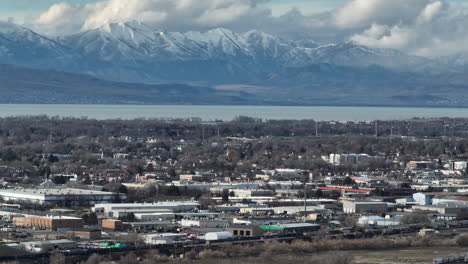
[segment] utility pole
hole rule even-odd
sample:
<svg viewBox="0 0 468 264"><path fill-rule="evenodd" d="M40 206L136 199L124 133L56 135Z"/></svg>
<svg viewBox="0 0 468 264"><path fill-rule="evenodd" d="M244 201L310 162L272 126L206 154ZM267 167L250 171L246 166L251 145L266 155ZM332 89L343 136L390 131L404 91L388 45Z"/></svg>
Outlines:
<svg viewBox="0 0 468 264"><path fill-rule="evenodd" d="M307 176L305 176L304 179L304 192L303 190L304 194L304 222L306 221L307 213Z"/></svg>
<svg viewBox="0 0 468 264"><path fill-rule="evenodd" d="M170 141L170 158L172 159L173 158L172 143L172 138Z"/></svg>
<svg viewBox="0 0 468 264"><path fill-rule="evenodd" d="M390 136L390 142L393 142L393 123L391 123Z"/></svg>
<svg viewBox="0 0 468 264"><path fill-rule="evenodd" d="M306 182L304 182L304 222L306 221L307 209L307 192L306 194L307 189L306 186L307 188Z"/></svg>
<svg viewBox="0 0 468 264"><path fill-rule="evenodd" d="M376 119L375 124L375 137L378 137L378 122Z"/></svg>

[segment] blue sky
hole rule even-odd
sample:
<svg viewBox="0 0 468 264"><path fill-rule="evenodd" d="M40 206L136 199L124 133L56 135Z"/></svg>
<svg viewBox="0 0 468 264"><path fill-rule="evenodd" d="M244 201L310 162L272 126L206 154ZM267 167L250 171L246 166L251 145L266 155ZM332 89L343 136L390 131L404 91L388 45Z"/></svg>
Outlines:
<svg viewBox="0 0 468 264"><path fill-rule="evenodd" d="M95 2L99 0L0 0L0 16L4 18L11 17L22 18L26 16L35 15L48 9L47 8L56 3L64 2L80 4ZM270 0L270 4L272 8L274 15L280 15L295 7L299 8L304 14L312 14L327 11L342 5L347 0Z"/></svg>

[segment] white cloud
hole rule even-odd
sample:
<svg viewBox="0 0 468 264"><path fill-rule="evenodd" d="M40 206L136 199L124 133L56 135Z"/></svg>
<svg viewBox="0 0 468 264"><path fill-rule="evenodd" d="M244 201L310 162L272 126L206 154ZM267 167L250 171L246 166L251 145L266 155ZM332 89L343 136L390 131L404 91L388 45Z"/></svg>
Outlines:
<svg viewBox="0 0 468 264"><path fill-rule="evenodd" d="M428 0L354 0L349 2L342 7L336 10L333 15L335 25L341 28L358 28L375 23L382 24L387 24L404 23L410 19L415 17L419 14L420 10L426 6Z"/></svg>
<svg viewBox="0 0 468 264"><path fill-rule="evenodd" d="M434 2L427 5L418 17L417 21L420 23L426 23L432 21L433 18L441 12L443 7L443 3L439 1L435 2Z"/></svg>
<svg viewBox="0 0 468 264"><path fill-rule="evenodd" d="M396 25L391 28L389 26L383 25L373 24L370 28L366 30L361 34L357 34L351 37L351 40L364 45L372 47L401 49L407 46L412 40L413 33L412 30L407 28Z"/></svg>
<svg viewBox="0 0 468 264"><path fill-rule="evenodd" d="M84 5L73 5L65 3L54 4L34 21L29 23L34 27L49 34L56 34L73 33L84 30L94 29L104 24L109 23L133 20L138 20L162 28L172 30L187 30L226 26L227 27L242 24L246 25L250 22L272 15L270 9L264 4L266 0L101 0L101 1Z"/></svg>
<svg viewBox="0 0 468 264"><path fill-rule="evenodd" d="M468 28L464 25L468 25L468 17L463 4L446 1L425 0L405 1L411 3L412 7L398 0L388 1L388 5L382 2L387 0L354 0L347 5L356 7L356 5L369 1L366 11L361 11L360 16L346 20L347 17L342 13L343 9L338 10L335 14L335 20L338 27L353 27L357 31L349 38L358 43L372 47L383 48L390 48L399 49L412 54L423 56L442 56L455 54L461 52L468 52ZM381 16L383 11L377 10L386 10L387 16ZM375 14L379 14L378 18ZM372 9L375 11L368 11Z"/></svg>

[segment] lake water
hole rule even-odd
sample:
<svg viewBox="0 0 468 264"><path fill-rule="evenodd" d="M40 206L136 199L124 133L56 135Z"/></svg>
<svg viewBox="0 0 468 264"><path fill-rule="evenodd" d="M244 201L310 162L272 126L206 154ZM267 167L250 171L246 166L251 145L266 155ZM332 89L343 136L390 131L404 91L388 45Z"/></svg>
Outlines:
<svg viewBox="0 0 468 264"><path fill-rule="evenodd" d="M40 105L18 104L0 104L0 117L15 116L42 115L68 117L86 117L92 119L105 119L164 118L184 118L199 117L206 121L219 120L231 120L237 116L247 116L265 119L292 119L297 120L304 119L346 121L398 120L416 117L423 118L452 117L461 117L468 118L468 108L414 108L392 107L327 107L323 106L311 107L279 106L212 106L172 105Z"/></svg>

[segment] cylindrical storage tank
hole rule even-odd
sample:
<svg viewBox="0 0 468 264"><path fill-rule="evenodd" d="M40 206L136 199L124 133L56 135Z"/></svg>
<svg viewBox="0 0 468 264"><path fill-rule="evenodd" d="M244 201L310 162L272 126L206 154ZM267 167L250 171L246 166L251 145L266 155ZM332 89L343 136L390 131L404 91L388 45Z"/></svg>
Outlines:
<svg viewBox="0 0 468 264"><path fill-rule="evenodd" d="M233 237L233 234L229 232L225 231L223 232L210 232L205 234L205 240L211 241L218 240L222 240L229 239Z"/></svg>

